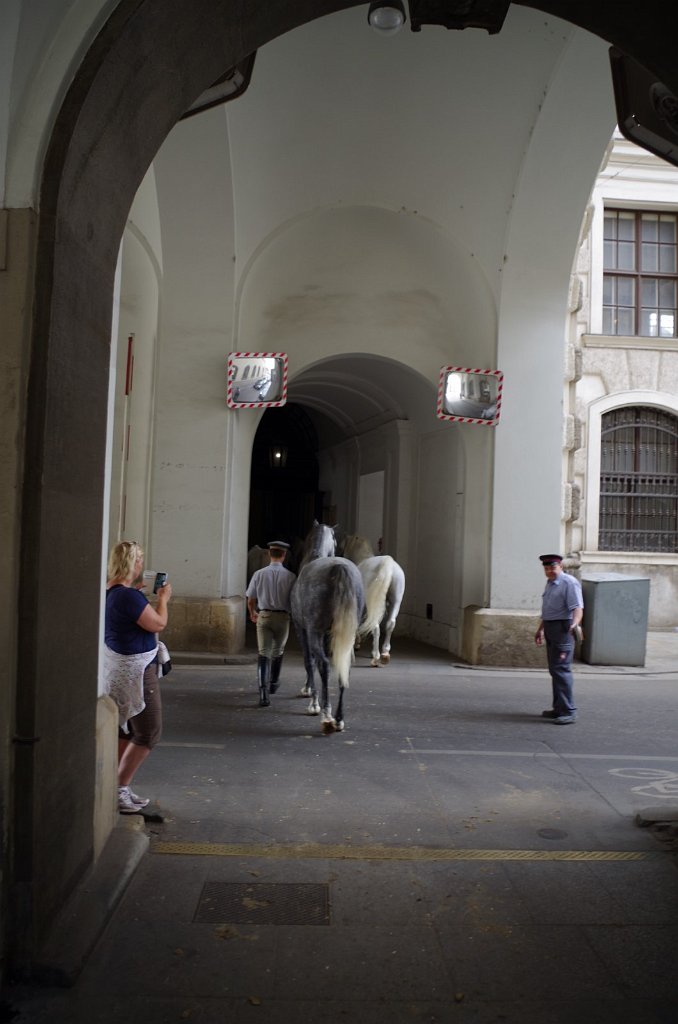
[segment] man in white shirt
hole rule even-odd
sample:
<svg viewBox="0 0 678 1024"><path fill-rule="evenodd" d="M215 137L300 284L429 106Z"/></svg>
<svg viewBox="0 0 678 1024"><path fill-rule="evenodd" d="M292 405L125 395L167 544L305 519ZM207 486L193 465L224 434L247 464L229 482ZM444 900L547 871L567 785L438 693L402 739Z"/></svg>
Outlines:
<svg viewBox="0 0 678 1024"><path fill-rule="evenodd" d="M279 680L284 650L289 635L290 617L290 595L296 576L284 567L284 561L290 545L282 541L274 541L267 544L271 564L254 573L246 591L247 603L250 619L257 626L259 707L270 706L269 690L274 694L279 687Z"/></svg>

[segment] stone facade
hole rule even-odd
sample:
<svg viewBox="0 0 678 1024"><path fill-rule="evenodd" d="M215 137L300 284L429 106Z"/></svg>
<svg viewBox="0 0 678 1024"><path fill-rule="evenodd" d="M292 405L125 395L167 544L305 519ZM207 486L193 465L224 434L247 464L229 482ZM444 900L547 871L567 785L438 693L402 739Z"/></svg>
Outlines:
<svg viewBox="0 0 678 1024"><path fill-rule="evenodd" d="M656 210L676 209L678 170L629 142L616 132L609 146L586 211L573 276L568 348L570 355L566 363L578 364L573 403L570 380L565 383L565 409L573 415L573 428L564 430L566 446L573 458L564 461L564 524L567 552L575 555L583 572L611 572L651 578L649 617L650 628L671 628L678 620L678 554L598 551L598 504L600 464L600 421L605 412L618 407L632 405L654 405L678 415L678 338L610 336L602 334L603 224L605 207Z"/></svg>

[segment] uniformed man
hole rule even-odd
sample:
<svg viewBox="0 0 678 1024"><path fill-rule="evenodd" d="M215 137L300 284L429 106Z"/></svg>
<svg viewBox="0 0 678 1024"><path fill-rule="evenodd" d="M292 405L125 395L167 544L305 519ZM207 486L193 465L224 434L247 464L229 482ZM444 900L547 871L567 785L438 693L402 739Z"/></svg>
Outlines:
<svg viewBox="0 0 678 1024"><path fill-rule="evenodd" d="M289 635L290 619L290 595L296 576L283 565L285 557L290 545L282 541L274 541L267 544L271 564L254 572L246 591L249 616L257 628L259 707L270 706L269 690L274 694L279 687L279 681L284 649Z"/></svg>
<svg viewBox="0 0 678 1024"><path fill-rule="evenodd" d="M555 554L539 555L547 580L542 599L542 617L535 635L535 642L540 647L546 640L548 666L552 681L553 700L551 708L542 712L542 716L560 725L570 724L576 721L577 716L573 693L572 663L575 645L575 632L580 625L583 615L583 597L580 583L575 577L563 571L562 556Z"/></svg>

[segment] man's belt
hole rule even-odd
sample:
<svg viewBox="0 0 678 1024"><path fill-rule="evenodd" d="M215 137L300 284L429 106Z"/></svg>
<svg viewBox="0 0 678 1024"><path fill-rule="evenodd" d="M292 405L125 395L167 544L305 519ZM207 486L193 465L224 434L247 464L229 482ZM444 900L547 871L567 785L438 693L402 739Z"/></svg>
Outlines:
<svg viewBox="0 0 678 1024"><path fill-rule="evenodd" d="M258 610L261 612L270 612L283 613L288 614L287 610L285 609L273 609L263 608Z"/></svg>

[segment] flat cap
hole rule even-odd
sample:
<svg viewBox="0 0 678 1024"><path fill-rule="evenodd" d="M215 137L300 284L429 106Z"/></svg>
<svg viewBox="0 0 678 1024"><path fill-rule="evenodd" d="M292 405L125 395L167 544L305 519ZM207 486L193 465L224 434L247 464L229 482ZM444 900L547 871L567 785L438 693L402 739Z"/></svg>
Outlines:
<svg viewBox="0 0 678 1024"><path fill-rule="evenodd" d="M546 554L538 556L543 565L549 565L558 564L562 563L563 559L562 555L556 554Z"/></svg>
<svg viewBox="0 0 678 1024"><path fill-rule="evenodd" d="M278 548L286 550L290 550L290 546L287 542L281 541L277 541L267 542L267 548L269 549L274 548Z"/></svg>

